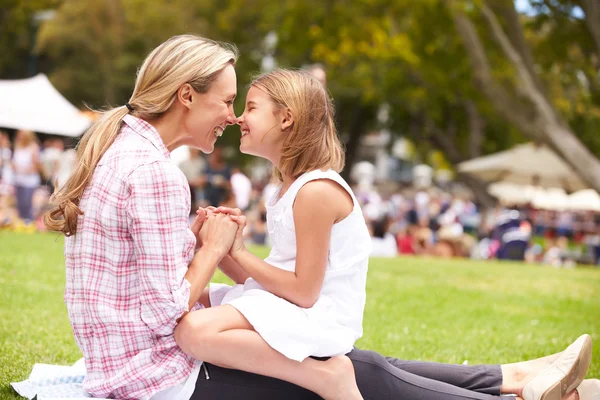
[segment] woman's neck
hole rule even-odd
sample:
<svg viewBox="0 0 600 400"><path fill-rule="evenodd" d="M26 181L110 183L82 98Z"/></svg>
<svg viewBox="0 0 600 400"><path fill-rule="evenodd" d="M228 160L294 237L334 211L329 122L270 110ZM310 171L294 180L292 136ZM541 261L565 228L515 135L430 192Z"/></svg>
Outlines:
<svg viewBox="0 0 600 400"><path fill-rule="evenodd" d="M183 133L181 110L175 107L161 115L160 117L147 120L158 132L169 152L171 152L185 143L187 134Z"/></svg>

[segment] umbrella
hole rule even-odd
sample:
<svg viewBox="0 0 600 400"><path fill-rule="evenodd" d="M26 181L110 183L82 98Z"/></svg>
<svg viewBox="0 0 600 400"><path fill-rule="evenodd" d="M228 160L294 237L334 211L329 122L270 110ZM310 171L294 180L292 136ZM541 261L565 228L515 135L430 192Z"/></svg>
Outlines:
<svg viewBox="0 0 600 400"><path fill-rule="evenodd" d="M590 189L579 191L574 193L569 196L569 208L573 210L592 211L600 211L600 196L595 190Z"/></svg>
<svg viewBox="0 0 600 400"><path fill-rule="evenodd" d="M521 185L531 185L546 188L561 188L570 192L589 188L570 167L563 160L547 147L531 143L520 145L508 150L466 161L458 165L458 171L469 174L488 182L504 181Z"/></svg>

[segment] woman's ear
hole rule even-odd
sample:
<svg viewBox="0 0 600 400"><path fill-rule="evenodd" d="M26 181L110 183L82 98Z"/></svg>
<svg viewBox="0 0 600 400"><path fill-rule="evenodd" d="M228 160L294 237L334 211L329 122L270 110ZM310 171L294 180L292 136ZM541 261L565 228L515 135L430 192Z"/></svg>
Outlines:
<svg viewBox="0 0 600 400"><path fill-rule="evenodd" d="M186 83L179 88L176 95L177 95L177 101L185 107L189 109L194 99L194 91L190 84Z"/></svg>
<svg viewBox="0 0 600 400"><path fill-rule="evenodd" d="M283 110L282 115L281 129L282 131L286 131L288 129L293 126L294 122L293 114L289 108L287 108Z"/></svg>

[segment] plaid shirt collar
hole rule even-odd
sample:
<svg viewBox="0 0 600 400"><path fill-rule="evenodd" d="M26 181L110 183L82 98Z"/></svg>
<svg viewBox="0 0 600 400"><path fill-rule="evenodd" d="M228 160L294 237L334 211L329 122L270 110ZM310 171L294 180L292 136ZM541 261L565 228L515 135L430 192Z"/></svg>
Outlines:
<svg viewBox="0 0 600 400"><path fill-rule="evenodd" d="M165 144L162 138L156 128L146 121L142 119L133 116L129 114L124 116L123 121L126 124L134 131L152 143L154 147L158 149L162 153L166 159L170 160L171 158L170 153Z"/></svg>

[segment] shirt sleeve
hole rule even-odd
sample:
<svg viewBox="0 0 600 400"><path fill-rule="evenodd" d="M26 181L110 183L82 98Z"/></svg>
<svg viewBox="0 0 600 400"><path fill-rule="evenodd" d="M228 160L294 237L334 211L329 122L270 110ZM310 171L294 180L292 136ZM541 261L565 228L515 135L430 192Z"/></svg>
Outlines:
<svg viewBox="0 0 600 400"><path fill-rule="evenodd" d="M172 334L179 318L188 308L190 292L190 284L184 277L188 269L189 257L193 252L195 240L189 238L194 234L189 230L190 195L186 180L181 171L175 166L163 160L139 166L129 177L130 194L127 203L128 227L133 240L137 266L139 273L141 289L141 318L156 335L168 335Z"/></svg>

